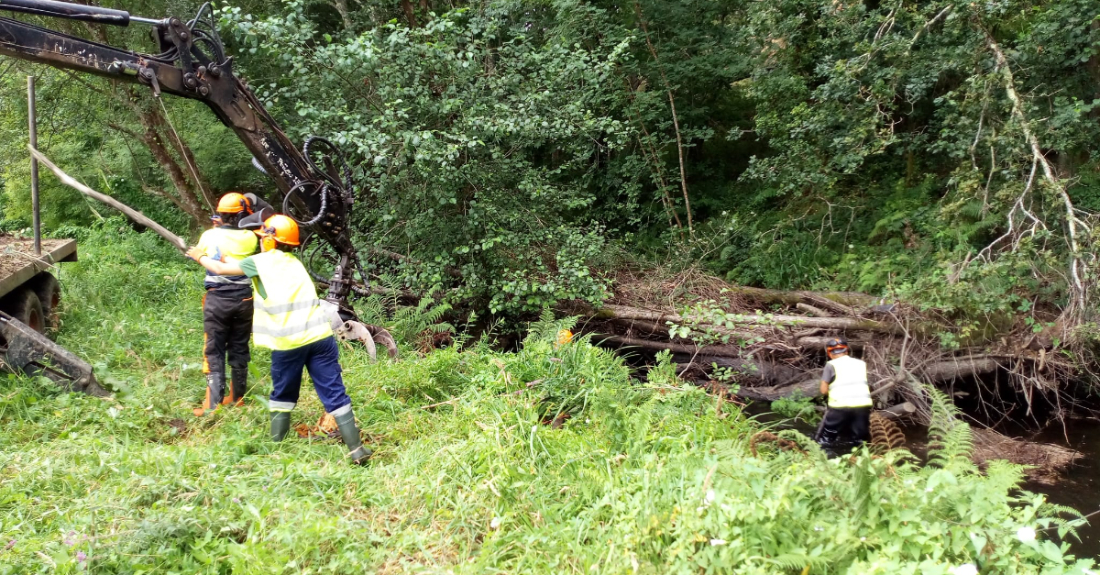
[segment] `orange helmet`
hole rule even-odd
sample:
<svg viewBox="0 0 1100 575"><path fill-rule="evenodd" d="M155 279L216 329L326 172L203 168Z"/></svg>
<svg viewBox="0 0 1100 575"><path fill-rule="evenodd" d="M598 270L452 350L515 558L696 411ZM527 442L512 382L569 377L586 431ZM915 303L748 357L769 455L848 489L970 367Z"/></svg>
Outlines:
<svg viewBox="0 0 1100 575"><path fill-rule="evenodd" d="M222 196L217 205L216 211L220 213L237 213L246 212L251 213L251 205L247 198L242 194L237 192L231 192Z"/></svg>
<svg viewBox="0 0 1100 575"><path fill-rule="evenodd" d="M297 223L291 218L285 215L276 214L265 220L262 227L254 232L261 236L264 251L274 248L273 242L277 241L284 244L296 246L299 245L299 231Z"/></svg>

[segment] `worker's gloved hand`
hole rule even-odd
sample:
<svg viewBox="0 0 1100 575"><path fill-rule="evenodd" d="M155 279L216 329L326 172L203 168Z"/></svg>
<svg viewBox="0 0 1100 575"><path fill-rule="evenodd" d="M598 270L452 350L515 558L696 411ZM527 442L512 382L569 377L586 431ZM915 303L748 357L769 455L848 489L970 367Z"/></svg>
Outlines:
<svg viewBox="0 0 1100 575"><path fill-rule="evenodd" d="M187 250L186 256L192 259L197 262L204 256L206 255L205 250L201 249L197 247L192 247Z"/></svg>

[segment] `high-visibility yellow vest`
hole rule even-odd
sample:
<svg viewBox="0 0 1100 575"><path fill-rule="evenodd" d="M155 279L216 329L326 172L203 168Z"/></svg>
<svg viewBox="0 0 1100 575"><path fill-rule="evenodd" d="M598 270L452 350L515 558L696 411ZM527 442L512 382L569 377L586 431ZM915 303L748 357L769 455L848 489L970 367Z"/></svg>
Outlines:
<svg viewBox="0 0 1100 575"><path fill-rule="evenodd" d="M828 361L835 371L835 378L829 385L828 403L830 407L842 408L855 407L868 407L873 405L867 380L867 371L866 362L845 355Z"/></svg>
<svg viewBox="0 0 1100 575"><path fill-rule="evenodd" d="M317 296L314 285L305 267L294 255L278 250L272 250L251 257L263 287L263 294L259 289L255 289L254 306L253 333L255 345L275 350L287 350L301 347L333 335L327 308Z"/></svg>
<svg viewBox="0 0 1100 575"><path fill-rule="evenodd" d="M197 247L203 250L207 256L227 263L238 262L258 252L259 250L258 238L252 231L218 227L205 231L200 237ZM214 288L224 285L237 285L244 286L251 285L250 279L246 276L241 275L233 276L223 276L207 272L205 279L206 288Z"/></svg>

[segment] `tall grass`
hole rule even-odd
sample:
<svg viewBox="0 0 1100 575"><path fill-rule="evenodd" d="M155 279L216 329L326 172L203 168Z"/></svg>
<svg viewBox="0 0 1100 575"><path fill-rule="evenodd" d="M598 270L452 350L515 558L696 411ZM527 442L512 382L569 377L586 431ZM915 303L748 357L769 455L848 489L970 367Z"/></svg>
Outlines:
<svg viewBox="0 0 1100 575"><path fill-rule="evenodd" d="M619 358L582 340L561 346L554 343L555 322L538 324L519 353L498 353L480 344L372 364L361 349L344 348L345 381L376 457L366 469L350 466L335 441L292 439L276 445L267 439L268 356L257 353L247 406L196 420L189 411L201 399L201 274L171 249L111 222L82 239L81 261L62 272L66 306L62 343L92 361L119 393L111 401L61 393L40 380L0 375L0 573L879 573L949 573L968 562L989 573L1086 573L1091 560L1074 561L1040 531L1061 521L1041 497L1018 492L1020 468L994 464L984 476L969 463L958 440L939 466L919 468L902 455L827 459L811 444L804 453L758 447L758 457L749 450L750 437L762 427L734 408L667 377L635 382ZM293 417L311 423L323 413L314 393L306 392ZM569 414L560 428L546 423Z"/></svg>

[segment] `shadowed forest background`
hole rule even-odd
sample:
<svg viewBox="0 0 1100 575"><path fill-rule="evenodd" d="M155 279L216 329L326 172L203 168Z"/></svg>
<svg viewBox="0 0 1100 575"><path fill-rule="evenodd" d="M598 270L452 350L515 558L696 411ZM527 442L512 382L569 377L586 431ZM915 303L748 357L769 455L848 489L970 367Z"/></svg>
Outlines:
<svg viewBox="0 0 1100 575"><path fill-rule="evenodd" d="M424 293L443 289L450 301L512 317L572 298L600 302L617 267L635 261L698 267L735 283L771 288L828 288L904 297L962 317L1004 316L1010 325L1039 304L1072 311L1087 332L1094 264L1092 215L1100 206L1100 24L1093 3L1083 0L957 3L707 1L414 3L331 0L218 4L223 35L237 68L295 140L321 134L341 145L361 183L355 208L356 243L392 285ZM204 226L212 201L226 190L274 191L230 132L198 103L166 98L163 109L144 89L5 60L0 67L0 156L5 228L25 227L29 218L28 167L25 150L24 72L40 75L41 148L65 168L184 233ZM48 179L44 193L44 221L52 228L86 225L99 215L83 198ZM72 33L150 51L144 32L53 22ZM146 16L193 14L196 2L127 2L124 8Z"/></svg>

